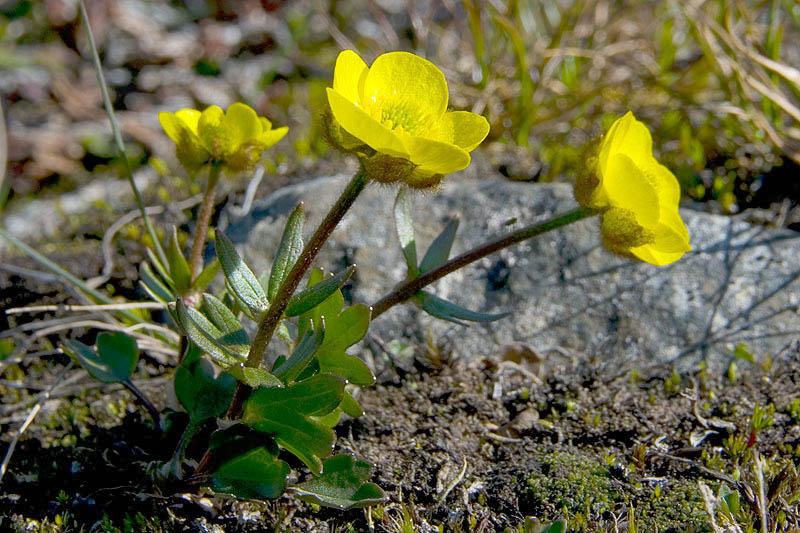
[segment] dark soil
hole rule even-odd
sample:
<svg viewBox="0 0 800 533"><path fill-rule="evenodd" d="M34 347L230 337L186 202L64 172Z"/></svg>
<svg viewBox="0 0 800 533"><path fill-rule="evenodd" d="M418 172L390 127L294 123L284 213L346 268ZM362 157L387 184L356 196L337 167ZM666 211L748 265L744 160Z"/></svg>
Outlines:
<svg viewBox="0 0 800 533"><path fill-rule="evenodd" d="M721 484L742 492L743 508L753 484L751 464L756 450L766 459L764 480L782 496L773 503L784 511L785 531L797 526L796 471L800 441L798 351L773 363L770 371L755 366L732 382L728 376L709 376L702 371L681 377L668 371L632 372L617 376L599 375L590 368L554 369L543 379L514 363L484 360L464 365L420 356L400 375L393 373L359 396L366 415L340 423L337 451L353 453L376 464L373 478L390 496L391 502L370 511L339 512L301 503L289 496L262 505L180 494L180 488L155 484L151 474L173 451L176 434L158 435L142 413L126 403L124 393L86 392L54 409L58 416L42 419L18 448L0 492L0 529L70 531L347 531L393 531L517 531L528 516L548 520L567 517L571 530L606 531L633 518L641 531L711 531L697 482L702 481L716 493ZM753 434L750 420L756 406L774 406L773 424ZM95 416L97 402L118 405L128 415L115 425ZM692 439L707 432L706 438L692 447Z"/></svg>

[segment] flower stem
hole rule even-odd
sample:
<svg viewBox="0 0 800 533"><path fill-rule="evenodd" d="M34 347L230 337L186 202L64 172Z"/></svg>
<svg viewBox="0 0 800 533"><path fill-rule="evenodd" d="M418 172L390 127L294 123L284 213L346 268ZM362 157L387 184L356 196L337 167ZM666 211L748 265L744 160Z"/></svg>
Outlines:
<svg viewBox="0 0 800 533"><path fill-rule="evenodd" d="M363 167L350 181L306 245L285 280L280 286L276 295L261 320L255 337L251 346L245 366L253 368L258 367L263 360L267 347L294 292L316 256L335 228L370 180ZM228 412L228 417L234 418L239 416L244 401L247 393L247 387L239 381L232 404Z"/></svg>
<svg viewBox="0 0 800 533"><path fill-rule="evenodd" d="M208 181L198 218L189 262L191 277L193 282L202 269L202 263L203 249L205 245L211 216L213 212L215 191L216 185L219 179L220 173L220 166L213 163L209 170Z"/></svg>
<svg viewBox="0 0 800 533"><path fill-rule="evenodd" d="M438 267L418 277L407 281L382 298L372 306L372 320L392 307L409 299L424 287L461 268L493 253L513 245L599 213L598 211L588 208L581 207L550 219L542 223L534 224L487 242L460 255L450 260Z"/></svg>

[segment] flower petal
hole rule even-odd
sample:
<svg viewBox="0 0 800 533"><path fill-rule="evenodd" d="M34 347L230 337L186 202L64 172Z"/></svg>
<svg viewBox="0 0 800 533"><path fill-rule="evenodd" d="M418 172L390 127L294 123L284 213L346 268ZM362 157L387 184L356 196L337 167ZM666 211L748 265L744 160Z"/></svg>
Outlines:
<svg viewBox="0 0 800 533"><path fill-rule="evenodd" d="M268 148L272 146L282 139L287 133L289 128L286 126L275 129L264 131L260 138L260 142L264 144L264 149Z"/></svg>
<svg viewBox="0 0 800 533"><path fill-rule="evenodd" d="M644 124L636 119L630 111L622 117L617 119L604 137L599 154L599 167L602 175L612 156L617 153L624 153L637 165L647 164L653 159L652 152L652 138L648 129Z"/></svg>
<svg viewBox="0 0 800 533"><path fill-rule="evenodd" d="M192 109L182 109L175 113L167 112L160 112L158 115L159 122L166 134L177 144L186 130L193 133L197 130L196 126L200 115L199 111Z"/></svg>
<svg viewBox="0 0 800 533"><path fill-rule="evenodd" d="M198 122L201 115L201 112L195 109L186 108L188 109L181 109L175 113L176 117L186 125L193 133L197 134L198 128Z"/></svg>
<svg viewBox="0 0 800 533"><path fill-rule="evenodd" d="M445 125L446 130L452 131L452 143L469 152L476 148L487 136L490 128L488 121L482 116L475 113L464 111L454 111L444 113L442 121Z"/></svg>
<svg viewBox="0 0 800 533"><path fill-rule="evenodd" d="M638 222L644 226L651 226L657 223L660 215L659 200L656 189L651 181L645 173L641 171L628 156L619 152L609 158L606 172L602 177L602 187L611 206L620 207L630 210L636 214Z"/></svg>
<svg viewBox="0 0 800 533"><path fill-rule="evenodd" d="M257 114L254 109L244 104L238 102L230 105L226 111L222 120L222 124L226 131L232 145L236 147L255 140L261 136L262 130L262 125Z"/></svg>
<svg viewBox="0 0 800 533"><path fill-rule="evenodd" d="M363 60L359 57L357 53L351 50L344 50L338 55L334 69L333 89L350 101L354 103L360 103L366 76L369 69Z"/></svg>
<svg viewBox="0 0 800 533"><path fill-rule="evenodd" d="M406 142L410 152L410 160L417 166L419 171L437 174L446 174L464 169L470 164L470 156L465 150L452 144L418 137L409 137Z"/></svg>
<svg viewBox="0 0 800 533"><path fill-rule="evenodd" d="M664 266L675 262L685 255L685 251L677 252L662 252L658 250L652 245L646 245L630 249L630 253L635 257L640 260L656 266Z"/></svg>
<svg viewBox="0 0 800 533"><path fill-rule="evenodd" d="M385 110L394 105L419 115L415 118L423 122L431 119L438 120L446 111L449 97L447 85L444 75L432 62L407 52L391 52L379 56L370 67L365 79L362 102L366 104L370 102L377 104L378 108ZM412 134L411 128L405 130Z"/></svg>
<svg viewBox="0 0 800 533"><path fill-rule="evenodd" d="M398 136L374 119L362 109L331 88L327 88L328 100L333 116L343 129L377 151L400 158L408 158L408 152Z"/></svg>

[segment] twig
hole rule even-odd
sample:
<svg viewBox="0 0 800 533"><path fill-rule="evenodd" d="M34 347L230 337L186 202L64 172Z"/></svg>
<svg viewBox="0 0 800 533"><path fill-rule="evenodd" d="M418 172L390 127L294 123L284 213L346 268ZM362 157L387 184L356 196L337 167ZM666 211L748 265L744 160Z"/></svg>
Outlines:
<svg viewBox="0 0 800 533"><path fill-rule="evenodd" d="M467 461L466 456L462 458L463 464L461 470L454 480L450 482L437 499L437 503L441 504L445 501L447 497L458 484L462 482L465 476L467 468Z"/></svg>
<svg viewBox="0 0 800 533"><path fill-rule="evenodd" d="M0 483L1 483L18 442L22 435L32 423L44 404L49 400L52 392L71 368L74 363L70 362L61 373L51 386L44 392L40 395L38 400L26 419L20 428L16 433L6 452L2 465L0 465Z"/></svg>

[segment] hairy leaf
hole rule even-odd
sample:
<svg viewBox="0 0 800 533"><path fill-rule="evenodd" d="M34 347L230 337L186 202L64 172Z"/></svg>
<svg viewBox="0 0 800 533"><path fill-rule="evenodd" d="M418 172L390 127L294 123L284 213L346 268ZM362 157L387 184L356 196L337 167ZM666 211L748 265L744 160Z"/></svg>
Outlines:
<svg viewBox="0 0 800 533"><path fill-rule="evenodd" d="M300 255L303 248L303 239L302 237L305 214L302 201L290 215L287 221L275 259L273 263L268 283L267 295L270 300L274 299L280 286L284 281Z"/></svg>
<svg viewBox="0 0 800 533"><path fill-rule="evenodd" d="M445 300L425 291L422 291L415 296L422 309L431 315L461 325L467 325L462 321L485 322L489 322L501 319L509 315L510 313L489 314L472 311Z"/></svg>
<svg viewBox="0 0 800 533"><path fill-rule="evenodd" d="M343 286L355 271L355 265L352 265L345 270L335 275L326 278L312 286L311 284L304 290L294 295L290 300L287 306L285 313L287 317L297 316L310 310L324 301Z"/></svg>
<svg viewBox="0 0 800 533"><path fill-rule="evenodd" d="M169 240L167 252L167 259L169 264L170 276L174 284L177 291L182 294L190 288L191 284L191 277L188 263L181 250L177 236L177 230L174 226Z"/></svg>
<svg viewBox="0 0 800 533"><path fill-rule="evenodd" d="M229 286L241 301L256 315L268 309L268 300L260 283L257 278L237 253L233 244L222 232L217 232L215 241L217 254L224 274Z"/></svg>
<svg viewBox="0 0 800 533"><path fill-rule="evenodd" d="M229 346L223 343L227 335L221 331L198 311L185 305L179 298L176 303L177 321L183 329L189 339L217 362L220 366L227 367L244 361L248 351L240 345L233 344Z"/></svg>
<svg viewBox="0 0 800 533"><path fill-rule="evenodd" d="M323 342L325 333L323 320L322 327L306 333L294 351L287 360L274 370L274 375L285 383L293 382L306 367L313 357Z"/></svg>

